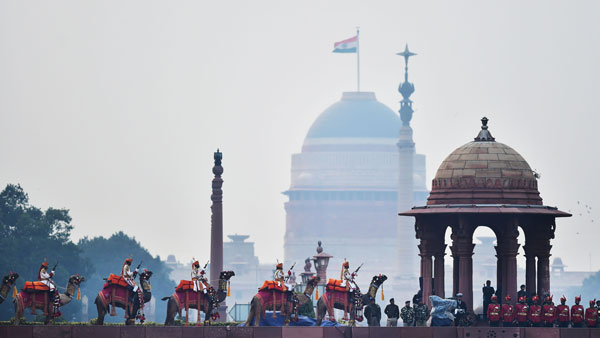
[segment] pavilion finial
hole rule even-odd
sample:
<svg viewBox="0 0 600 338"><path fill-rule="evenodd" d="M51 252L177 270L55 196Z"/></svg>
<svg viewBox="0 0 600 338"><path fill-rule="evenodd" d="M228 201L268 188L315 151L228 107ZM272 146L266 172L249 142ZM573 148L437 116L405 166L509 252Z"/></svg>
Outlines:
<svg viewBox="0 0 600 338"><path fill-rule="evenodd" d="M489 121L487 117L483 117L481 120L482 123L481 130L477 136L474 140L477 142L482 142L486 141L489 142L493 142L496 140L495 139L491 134L488 129L487 123Z"/></svg>

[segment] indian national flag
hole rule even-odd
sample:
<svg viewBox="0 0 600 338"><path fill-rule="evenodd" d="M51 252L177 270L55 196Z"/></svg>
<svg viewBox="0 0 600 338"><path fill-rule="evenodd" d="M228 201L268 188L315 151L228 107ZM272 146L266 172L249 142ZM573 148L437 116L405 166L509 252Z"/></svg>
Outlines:
<svg viewBox="0 0 600 338"><path fill-rule="evenodd" d="M358 44L358 36L354 36L354 37L342 41L336 42L334 44L334 48L333 52L336 53L355 53L357 52Z"/></svg>

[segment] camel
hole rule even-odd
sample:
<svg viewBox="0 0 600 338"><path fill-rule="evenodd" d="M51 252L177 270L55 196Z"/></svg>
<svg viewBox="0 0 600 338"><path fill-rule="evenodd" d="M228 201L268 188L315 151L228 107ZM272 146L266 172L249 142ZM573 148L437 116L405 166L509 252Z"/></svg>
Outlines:
<svg viewBox="0 0 600 338"><path fill-rule="evenodd" d="M53 299L50 299L50 291L28 291L23 290L18 293L14 301L15 307L15 325L20 325L20 320L24 315L25 308L31 308L32 315L36 313L36 309L41 309L46 317L44 321L45 325L49 324L52 320L54 314L53 311ZM67 284L65 292L59 294L61 307L62 306L69 304L75 295L76 290L85 279L86 278L77 274L70 277Z"/></svg>
<svg viewBox="0 0 600 338"><path fill-rule="evenodd" d="M0 287L0 305L8 296L8 294L19 276L17 273L14 273L10 272L9 275L4 276L2 280L2 284Z"/></svg>
<svg viewBox="0 0 600 338"><path fill-rule="evenodd" d="M218 289L214 290L212 287L208 291L215 299L214 303L210 301L208 295L201 292L195 292L192 290L177 290L171 296L162 298L163 301L168 300L166 317L164 325L174 325L175 316L178 312L181 317L181 311L185 309L186 313L185 325L189 325L189 309L198 309L198 303L200 303L200 307L198 314L197 326L201 325L200 314L202 310L205 314L205 318L204 325L210 325L210 317L214 320L218 317L218 304L224 301L227 295L227 286L229 279L236 274L232 271L222 271L219 276Z"/></svg>
<svg viewBox="0 0 600 338"><path fill-rule="evenodd" d="M98 315L96 323L98 325L103 325L106 313L110 311L110 316L116 316L115 307L123 308L125 311L125 325L134 325L136 320L136 315L140 306L140 300L138 296L134 295L132 304L129 301L129 296L131 291L126 287L119 285L106 283L95 299ZM150 301L152 296L151 291L151 286L149 280L152 275L152 271L145 270L139 274L139 282L143 297L143 303L146 303ZM145 319L143 317L139 319L142 323Z"/></svg>
<svg viewBox="0 0 600 338"><path fill-rule="evenodd" d="M287 298L287 294L281 291L269 290L260 290L252 299L248 317L245 326L249 326L253 318L254 320L254 326L259 326L261 318L265 316L265 311L268 309L272 309L274 318L276 315L276 311L279 309L284 317L284 327L289 324L292 314L295 314L297 309L306 303L310 300L314 290L320 280L319 276L315 276L307 282L307 285L303 293L294 293L292 302L286 300Z"/></svg>
<svg viewBox="0 0 600 338"><path fill-rule="evenodd" d="M375 298L378 289L388 277L384 275L378 275L373 277L367 293L363 295L358 288L351 293L339 291L327 290L323 296L317 301L317 315L316 326L320 326L327 312L329 315L329 320L335 321L334 312L334 308L337 309L344 310L345 314L350 313L350 318L349 325L354 326L356 320L362 321L362 309L365 304L369 304L370 300Z"/></svg>

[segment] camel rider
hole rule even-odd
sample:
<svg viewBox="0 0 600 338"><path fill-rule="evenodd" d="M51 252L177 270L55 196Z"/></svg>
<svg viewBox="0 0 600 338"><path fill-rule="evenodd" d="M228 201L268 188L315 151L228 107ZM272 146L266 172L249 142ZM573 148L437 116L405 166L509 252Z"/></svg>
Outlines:
<svg viewBox="0 0 600 338"><path fill-rule="evenodd" d="M141 294L141 291L137 285L134 278L138 275L138 271L137 267L134 271L131 270L132 258L130 257L125 260L125 261L122 267L121 275L125 281L129 286L130 291L132 291L129 298L130 302L133 302L134 296L137 292L138 295Z"/></svg>
<svg viewBox="0 0 600 338"><path fill-rule="evenodd" d="M349 269L349 262L345 260L342 266L342 269L340 278L342 281L340 286L346 288L346 290L351 291L355 289L354 280L355 274L350 272Z"/></svg>
<svg viewBox="0 0 600 338"><path fill-rule="evenodd" d="M56 290L55 282L52 279L55 273L54 269L48 273L48 264L46 260L42 264L38 273L38 280L42 282L45 285L49 287L49 293L50 299L53 299L53 310L55 317L62 316L59 308L60 304L60 298L59 294Z"/></svg>
<svg viewBox="0 0 600 338"><path fill-rule="evenodd" d="M284 275L283 268L283 263L279 263L276 265L276 269L274 273L274 280L279 288L284 289L282 290L287 291L291 288L290 287L286 282L285 273Z"/></svg>
<svg viewBox="0 0 600 338"><path fill-rule="evenodd" d="M206 294L210 288L210 286L206 277L204 269L200 269L200 264L197 260L193 262L192 267L191 278L193 282L193 290L196 292L202 292Z"/></svg>

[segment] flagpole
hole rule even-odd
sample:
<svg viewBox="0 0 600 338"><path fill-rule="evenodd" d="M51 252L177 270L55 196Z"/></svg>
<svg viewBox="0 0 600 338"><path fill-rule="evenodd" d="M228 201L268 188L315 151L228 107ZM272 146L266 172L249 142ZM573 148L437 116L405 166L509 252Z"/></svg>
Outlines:
<svg viewBox="0 0 600 338"><path fill-rule="evenodd" d="M360 52L359 33L359 28L358 26L356 27L357 31L357 92L360 92Z"/></svg>

